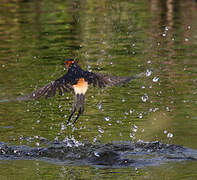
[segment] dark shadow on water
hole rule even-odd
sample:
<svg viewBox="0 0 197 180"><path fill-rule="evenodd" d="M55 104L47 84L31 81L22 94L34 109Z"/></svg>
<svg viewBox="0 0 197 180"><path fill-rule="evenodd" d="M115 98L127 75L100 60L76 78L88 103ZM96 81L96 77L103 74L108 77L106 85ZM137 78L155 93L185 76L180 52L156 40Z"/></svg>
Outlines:
<svg viewBox="0 0 197 180"><path fill-rule="evenodd" d="M112 167L117 168L133 166L137 167L154 166L169 162L176 161L187 161L185 160L196 161L197 159L197 150L194 150L177 145L164 144L157 141L155 142L116 142L108 144L93 144L85 142L85 143L78 142L74 140L67 140L63 142L59 141L51 142L44 140L42 144L48 147L38 147L20 146L8 145L4 143L0 143L0 160L36 160L47 161L51 163L59 164L76 165L86 165L104 167Z"/></svg>

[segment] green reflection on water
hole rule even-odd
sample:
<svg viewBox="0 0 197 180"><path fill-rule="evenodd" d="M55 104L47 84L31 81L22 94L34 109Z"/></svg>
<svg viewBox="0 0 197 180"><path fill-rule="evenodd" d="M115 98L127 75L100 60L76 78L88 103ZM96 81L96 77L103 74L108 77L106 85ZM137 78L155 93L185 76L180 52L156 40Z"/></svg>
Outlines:
<svg viewBox="0 0 197 180"><path fill-rule="evenodd" d="M78 140L98 141L107 142L125 140L137 140L152 141L157 140L167 143L179 144L196 149L197 124L196 119L197 115L196 110L196 55L197 43L196 26L196 5L194 1L187 2L183 1L163 4L155 1L108 1L101 1L65 1L24 1L2 2L0 9L0 92L0 99L7 99L31 92L35 88L43 85L65 73L62 63L65 57L77 57L80 65L85 69L91 69L97 72L122 76L130 74L136 74L149 69L153 71L150 76L138 79L121 87L114 87L103 91L91 88L86 97L85 114L79 120L74 131L70 126L65 130L63 124L67 119L72 103L72 95L57 96L53 99L28 102L15 102L0 103L0 125L1 141L17 144L29 144L35 146L36 141L30 143L22 138L40 136L52 140L73 137ZM142 102L142 96L148 96L148 101ZM185 11L183 7L189 7L191 11ZM153 82L154 76L159 78L157 82ZM50 172L50 167L46 166L46 172ZM177 169L176 164L173 168Z"/></svg>

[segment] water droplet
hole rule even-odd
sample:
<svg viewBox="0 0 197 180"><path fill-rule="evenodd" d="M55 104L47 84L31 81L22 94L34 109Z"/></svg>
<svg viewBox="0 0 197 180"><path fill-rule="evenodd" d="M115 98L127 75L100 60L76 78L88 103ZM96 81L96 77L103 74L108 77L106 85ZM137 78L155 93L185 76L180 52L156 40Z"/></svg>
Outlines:
<svg viewBox="0 0 197 180"><path fill-rule="evenodd" d="M142 101L145 102L148 100L148 95L147 94L143 94L145 95L141 97Z"/></svg>
<svg viewBox="0 0 197 180"><path fill-rule="evenodd" d="M168 31L169 30L167 26L165 27L165 31Z"/></svg>
<svg viewBox="0 0 197 180"><path fill-rule="evenodd" d="M138 139L137 142L139 143L143 143L144 141L140 139Z"/></svg>
<svg viewBox="0 0 197 180"><path fill-rule="evenodd" d="M91 72L92 70L90 65L88 65L88 71Z"/></svg>
<svg viewBox="0 0 197 180"><path fill-rule="evenodd" d="M109 117L104 117L105 122L106 121L110 121L111 118Z"/></svg>
<svg viewBox="0 0 197 180"><path fill-rule="evenodd" d="M141 112L138 117L141 119L142 117L143 119L143 116Z"/></svg>
<svg viewBox="0 0 197 180"><path fill-rule="evenodd" d="M130 112L131 115L134 111L133 109L130 109L129 113Z"/></svg>
<svg viewBox="0 0 197 180"><path fill-rule="evenodd" d="M138 126L136 126L135 123L131 129L134 133L136 133L138 129Z"/></svg>
<svg viewBox="0 0 197 180"><path fill-rule="evenodd" d="M152 72L151 70L147 69L146 72L146 76L148 76L146 77L151 76Z"/></svg>
<svg viewBox="0 0 197 180"><path fill-rule="evenodd" d="M160 77L154 77L153 80L153 82L158 82L159 78Z"/></svg>
<svg viewBox="0 0 197 180"><path fill-rule="evenodd" d="M136 129L138 129L138 126L134 124L133 127Z"/></svg>
<svg viewBox="0 0 197 180"><path fill-rule="evenodd" d="M126 112L123 114L127 115L130 113Z"/></svg>
<svg viewBox="0 0 197 180"><path fill-rule="evenodd" d="M122 124L122 121L119 120L115 121L119 124Z"/></svg>
<svg viewBox="0 0 197 180"><path fill-rule="evenodd" d="M93 142L96 142L97 141L97 137L96 136L93 140Z"/></svg>
<svg viewBox="0 0 197 180"><path fill-rule="evenodd" d="M160 109L158 108L154 108L153 111L154 112L158 111Z"/></svg>
<svg viewBox="0 0 197 180"><path fill-rule="evenodd" d="M97 106L97 108L101 110L102 108L102 102L99 102Z"/></svg>
<svg viewBox="0 0 197 180"><path fill-rule="evenodd" d="M169 107L167 105L166 110L166 111L170 111Z"/></svg>
<svg viewBox="0 0 197 180"><path fill-rule="evenodd" d="M61 123L61 129L62 131L66 129L67 126L64 125L64 123Z"/></svg>
<svg viewBox="0 0 197 180"><path fill-rule="evenodd" d="M131 133L130 134L130 138L135 139L135 134Z"/></svg>
<svg viewBox="0 0 197 180"><path fill-rule="evenodd" d="M100 157L99 153L98 152L94 152L94 154L96 157Z"/></svg>
<svg viewBox="0 0 197 180"><path fill-rule="evenodd" d="M147 64L150 64L151 62L151 60L149 60L148 59Z"/></svg>
<svg viewBox="0 0 197 180"><path fill-rule="evenodd" d="M173 136L173 134L172 133L168 133L167 136L168 138L172 138Z"/></svg>
<svg viewBox="0 0 197 180"><path fill-rule="evenodd" d="M132 129L133 132L137 132L137 129L133 128Z"/></svg>
<svg viewBox="0 0 197 180"><path fill-rule="evenodd" d="M100 128L98 130L100 133L104 133L104 130Z"/></svg>

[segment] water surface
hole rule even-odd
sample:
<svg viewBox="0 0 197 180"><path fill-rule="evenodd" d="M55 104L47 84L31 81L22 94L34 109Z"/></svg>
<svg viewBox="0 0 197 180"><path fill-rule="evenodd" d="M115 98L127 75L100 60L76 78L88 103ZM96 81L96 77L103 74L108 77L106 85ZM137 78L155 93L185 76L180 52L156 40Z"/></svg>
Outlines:
<svg viewBox="0 0 197 180"><path fill-rule="evenodd" d="M140 141L147 142L159 141L165 144L172 144L181 145L187 148L197 149L197 115L196 110L197 104L196 100L197 86L196 58L197 50L197 4L194 0L186 1L181 0L153 1L142 0L138 1L76 1L10 1L1 1L0 12L0 91L0 142L15 146L25 145L29 147L40 147L44 146L41 142L45 139L50 142L57 140L61 142L69 139L73 139L80 143L84 142L105 144L117 141L136 142ZM142 168L135 167L121 168L98 168L94 166L80 164L73 166L66 164L51 163L47 161L25 160L1 160L0 165L0 174L1 179L11 178L32 177L32 179L44 178L53 179L67 176L71 179L79 178L83 179L104 178L142 179L146 177L157 179L165 174L166 178L195 178L197 165L195 161L169 162ZM146 72L145 76L137 79L125 85L102 90L90 88L86 96L85 113L74 126L66 126L66 121L72 106L73 94L66 94L62 97L58 96L47 100L43 98L39 101L23 102L4 102L9 99L29 93L66 73L63 64L64 58L77 58L80 67L100 73L123 76L134 75L142 72Z"/></svg>

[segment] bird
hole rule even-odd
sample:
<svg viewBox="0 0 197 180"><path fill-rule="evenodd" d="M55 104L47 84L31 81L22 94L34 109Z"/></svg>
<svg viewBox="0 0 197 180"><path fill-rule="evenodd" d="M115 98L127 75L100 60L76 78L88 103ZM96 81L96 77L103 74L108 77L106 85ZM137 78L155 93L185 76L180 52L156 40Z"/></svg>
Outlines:
<svg viewBox="0 0 197 180"><path fill-rule="evenodd" d="M41 88L25 96L21 96L17 98L18 101L29 100L38 100L42 97L45 96L45 98L49 98L53 96L55 96L56 92L59 92L60 97L61 96L66 92L74 92L74 101L70 116L68 117L67 124L69 123L76 111L78 111L75 120L73 121L73 125L84 112L85 95L90 85L92 85L95 87L104 88L109 86L120 85L128 82L142 75L142 73L139 74L135 76L114 76L97 73L84 70L79 66L75 59L65 59L64 63L65 63L68 72L56 80L52 81Z"/></svg>

